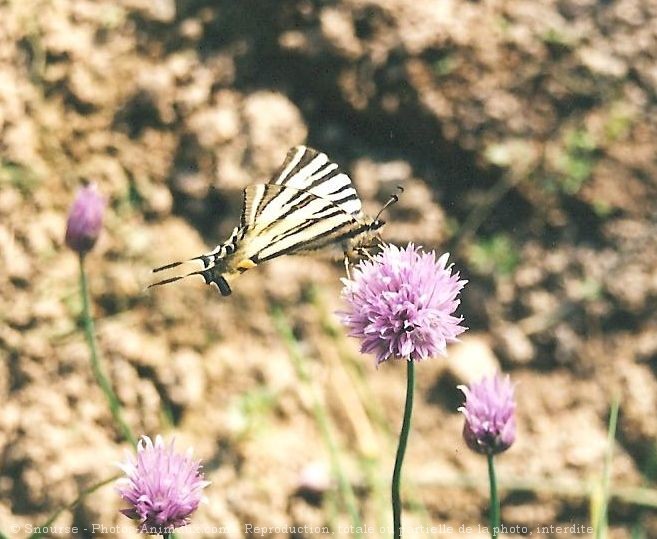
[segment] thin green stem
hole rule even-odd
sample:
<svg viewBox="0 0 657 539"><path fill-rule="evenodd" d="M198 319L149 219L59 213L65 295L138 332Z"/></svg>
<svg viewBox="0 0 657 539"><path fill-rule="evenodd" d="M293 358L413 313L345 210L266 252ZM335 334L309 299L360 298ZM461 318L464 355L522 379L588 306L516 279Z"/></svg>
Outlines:
<svg viewBox="0 0 657 539"><path fill-rule="evenodd" d="M403 421L400 433L398 446L396 455L392 481L393 534L395 539L400 539L401 535L401 520L402 506L400 494L401 472L411 424L414 390L414 360L407 360L407 381L406 398Z"/></svg>
<svg viewBox="0 0 657 539"><path fill-rule="evenodd" d="M339 447L332 432L330 418L304 365L304 359L293 333L280 309L274 308L271 313L275 324L287 347L299 380L310 389L312 400L312 408L314 417L330 456L332 472L337 480L339 491L351 519L356 537L362 537L363 524L358 511L357 500L350 481L342 466Z"/></svg>
<svg viewBox="0 0 657 539"><path fill-rule="evenodd" d="M65 511L71 511L81 503L85 497L111 482L116 481L121 475L116 475L103 480L81 491L80 492L75 500L69 504L57 510L42 524L38 528L46 531L56 519ZM40 539L44 534L40 532L38 533L34 532L28 539Z"/></svg>
<svg viewBox="0 0 657 539"><path fill-rule="evenodd" d="M587 481L568 480L556 478L538 477L534 478L514 478L498 481L498 485L510 492L548 495L579 499L591 497L591 486ZM419 471L418 477L411 478L412 482L422 488L458 488L479 490L481 484L481 479L475 476L465 475L448 475L432 476L432 470ZM622 487L610 485L609 492L609 499L613 499L621 503L653 509L657 509L657 489L638 487Z"/></svg>
<svg viewBox="0 0 657 539"><path fill-rule="evenodd" d="M602 501L599 510L595 535L596 539L602 539L606 536L606 532L608 524L608 507L610 494L611 476L611 472L613 457L613 452L619 412L620 401L619 397L615 397L612 403L610 413L608 427L608 437L602 481Z"/></svg>
<svg viewBox="0 0 657 539"><path fill-rule="evenodd" d="M80 255L79 259L80 277L80 285L83 307L83 312L84 332L90 351L91 364L93 373L107 400L114 421L118 426L124 438L134 445L138 443L128 424L124 421L120 403L101 365L97 346L94 322L91 313L89 291L85 268L85 260L84 255Z"/></svg>
<svg viewBox="0 0 657 539"><path fill-rule="evenodd" d="M491 536L493 538L497 537L500 526L500 504L498 495L497 483L494 462L494 456L491 454L487 454L490 489L490 514Z"/></svg>
<svg viewBox="0 0 657 539"><path fill-rule="evenodd" d="M329 419L325 410L319 402L318 398L314 394L313 399L313 413L317 422L330 455L332 463L332 470L337 479L340 493L346 505L348 512L356 530L356 536L361 537L360 529L362 528L362 524L358 510L356 498L348 478L343 469L340 459L339 450L333 436L329 423Z"/></svg>
<svg viewBox="0 0 657 539"><path fill-rule="evenodd" d="M373 394L371 386L366 381L367 373L361 356L352 353L351 342L348 346L344 332L336 325L332 310L327 306L323 291L315 287L310 287L310 298L318 313L325 335L333 341L341 361L353 379L356 392L363 405L366 415L372 426L383 435L387 446L398 443L398 432L393 431L388 420L382 412L382 406L377 397ZM382 527L387 519L390 505L390 482L383 481L380 475L370 473L367 480L367 487L377 509L377 526ZM406 490L404 504L415 513L416 517L429 521L429 515L426 506L421 499L416 496L414 489ZM407 477L403 483L408 486L416 486L416 480L409 481ZM377 458L370 463L373 472L378 465ZM366 455L364 460L370 460L370 456Z"/></svg>

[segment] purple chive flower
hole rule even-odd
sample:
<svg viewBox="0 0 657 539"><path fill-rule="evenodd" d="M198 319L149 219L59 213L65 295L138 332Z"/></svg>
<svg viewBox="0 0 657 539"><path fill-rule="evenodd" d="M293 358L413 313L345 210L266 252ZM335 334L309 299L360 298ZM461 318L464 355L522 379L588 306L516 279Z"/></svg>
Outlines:
<svg viewBox="0 0 657 539"><path fill-rule="evenodd" d="M460 325L463 318L452 315L460 303L457 296L467 281L459 279L459 272L452 274L452 266L447 266L448 253L437 259L434 252L425 253L410 243L405 249L386 244L380 253L370 260L361 261L354 270L352 279L343 279L344 286L342 296L348 307L347 311L339 313L343 324L350 329L350 335L361 339L361 352L376 354L377 365L391 358L418 361L438 355L446 355L446 344L458 341L457 336L468 329Z"/></svg>
<svg viewBox="0 0 657 539"><path fill-rule="evenodd" d="M468 387L462 385L458 386L465 395L466 399L465 404L458 409L465 417L463 436L469 448L478 453L485 454L496 454L504 451L510 447L515 440L516 433L515 412L516 407L514 394L515 388L508 375L503 377L500 373L490 377L486 377Z"/></svg>
<svg viewBox="0 0 657 539"><path fill-rule="evenodd" d="M139 528L142 533L159 534L173 531L173 529L189 524L191 515L203 499L202 490L210 483L202 478L200 461L192 459L191 449L185 454L175 453L173 440L168 446L164 445L162 438L158 435L153 443L149 437L143 436L138 443L136 459L129 455L124 463L118 465L127 475L117 481L116 487L122 499L132 506L121 511L124 515L139 522Z"/></svg>
<svg viewBox="0 0 657 539"><path fill-rule="evenodd" d="M99 236L102 225L105 206L105 200L97 190L95 184L93 184L83 187L79 190L69 212L68 216L65 240L68 247L82 255L91 250Z"/></svg>

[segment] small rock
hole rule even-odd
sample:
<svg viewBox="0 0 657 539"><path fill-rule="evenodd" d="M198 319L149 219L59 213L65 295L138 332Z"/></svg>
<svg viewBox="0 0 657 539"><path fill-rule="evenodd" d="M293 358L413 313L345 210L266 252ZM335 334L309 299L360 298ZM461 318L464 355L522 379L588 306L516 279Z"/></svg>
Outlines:
<svg viewBox="0 0 657 539"><path fill-rule="evenodd" d="M200 145L205 148L211 149L234 138L239 134L240 128L240 123L239 116L233 108L225 107L222 106L211 109L202 109L192 115L189 120L189 127L196 136Z"/></svg>
<svg viewBox="0 0 657 539"><path fill-rule="evenodd" d="M496 330L494 334L497 340L497 345L499 346L501 354L512 362L518 364L528 364L534 356L534 349L532 343L522 330L517 325L508 324Z"/></svg>
<svg viewBox="0 0 657 539"><path fill-rule="evenodd" d="M488 341L483 335L477 334L467 334L458 344L452 345L448 351L447 368L448 372L455 378L458 383L466 384L479 379L484 376L490 375L500 371L500 364L491 347Z"/></svg>
<svg viewBox="0 0 657 539"><path fill-rule="evenodd" d="M168 392L171 399L174 403L183 406L189 406L201 402L205 396L206 381L203 369L203 359L198 353L190 349L177 351L173 356L169 365L166 370L169 374L172 382L168 388Z"/></svg>
<svg viewBox="0 0 657 539"><path fill-rule="evenodd" d="M176 12L176 6L174 0L131 0L128 4L141 12L142 16L150 20L163 23L170 23L175 20Z"/></svg>
<svg viewBox="0 0 657 539"><path fill-rule="evenodd" d="M330 471L325 463L319 461L315 461L306 465L301 471L299 475L296 490L296 494L307 503L318 508L321 507L324 494L331 488L331 478Z"/></svg>
<svg viewBox="0 0 657 539"><path fill-rule="evenodd" d="M621 60L615 57L611 54L599 48L587 47L578 50L579 57L586 67L594 73L616 78L621 78L625 77L629 67Z"/></svg>
<svg viewBox="0 0 657 539"><path fill-rule="evenodd" d="M322 10L320 18L322 33L332 46L340 53L349 58L357 58L362 52L362 48L355 34L353 19L351 15L347 12L337 8L327 8Z"/></svg>
<svg viewBox="0 0 657 539"><path fill-rule="evenodd" d="M10 278L26 282L30 280L33 270L28 257L21 245L16 240L12 232L0 225L0 250L3 254L2 258L2 262L4 269Z"/></svg>
<svg viewBox="0 0 657 539"><path fill-rule="evenodd" d="M267 91L257 91L246 97L243 106L243 113L254 150L252 158L257 169L264 172L269 173L281 164L288 148L304 141L307 136L307 130L299 109L288 99L280 93Z"/></svg>

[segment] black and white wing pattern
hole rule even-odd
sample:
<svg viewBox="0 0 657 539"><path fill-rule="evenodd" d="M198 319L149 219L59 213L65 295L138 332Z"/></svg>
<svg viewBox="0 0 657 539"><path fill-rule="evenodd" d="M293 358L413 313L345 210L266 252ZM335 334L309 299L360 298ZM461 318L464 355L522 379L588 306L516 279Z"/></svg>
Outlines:
<svg viewBox="0 0 657 539"><path fill-rule="evenodd" d="M245 190L241 226L246 229L243 245L244 254L255 263L274 258L281 255L316 250L354 237L368 230L370 226L361 216L361 203L348 175L340 170L337 164L331 162L325 154L300 145L290 150L284 163L272 177L270 183L251 186Z"/></svg>
<svg viewBox="0 0 657 539"><path fill-rule="evenodd" d="M293 188L311 193L318 197L332 202L348 214L357 215L361 212L361 202L348 175L340 169L338 165L330 160L326 154L305 146L297 146L288 151L285 161L273 175L269 183Z"/></svg>
<svg viewBox="0 0 657 539"><path fill-rule="evenodd" d="M239 224L228 239L210 252L190 259L202 264L201 270L165 279L151 286L170 283L188 276L200 275L207 284L215 285L223 296L231 293L230 282L238 275L262 262L282 255L306 252L336 245L345 252L359 240L363 239L383 225L382 221L365 217L361 210L361 202L348 175L344 172L323 153L304 146L296 146L289 151L283 164L273 175L269 183L252 185L244 189L242 213ZM185 262L175 262L152 270L156 272L175 268Z"/></svg>

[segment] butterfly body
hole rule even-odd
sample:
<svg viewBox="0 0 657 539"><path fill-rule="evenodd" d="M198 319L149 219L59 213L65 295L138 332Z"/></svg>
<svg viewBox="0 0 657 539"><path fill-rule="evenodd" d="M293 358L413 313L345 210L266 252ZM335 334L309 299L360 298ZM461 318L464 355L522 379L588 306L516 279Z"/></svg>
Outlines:
<svg viewBox="0 0 657 539"><path fill-rule="evenodd" d="M223 296L231 294L230 283L239 275L265 261L287 254L299 254L329 247L339 248L346 257L375 244L378 238L377 231L384 225L383 221L365 216L361 210L361 203L349 177L323 153L304 146L298 146L289 151L285 161L268 183L248 186L243 193L243 205L240 223L233 231L230 237L210 252L191 259L202 264L201 270L161 281L154 285L169 283L191 275L201 275L207 284L215 286ZM176 261L153 271L159 271L183 264Z"/></svg>

